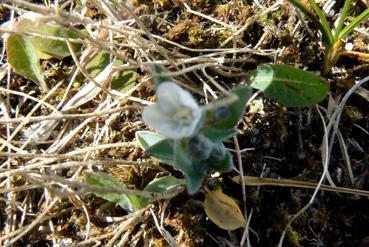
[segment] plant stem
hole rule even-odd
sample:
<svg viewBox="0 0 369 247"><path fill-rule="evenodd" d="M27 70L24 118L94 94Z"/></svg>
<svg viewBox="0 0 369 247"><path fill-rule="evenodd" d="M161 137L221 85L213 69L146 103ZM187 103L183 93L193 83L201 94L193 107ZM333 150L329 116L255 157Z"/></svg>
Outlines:
<svg viewBox="0 0 369 247"><path fill-rule="evenodd" d="M341 55L342 47L343 43L340 39L333 44L334 45L328 46L326 48L325 54L323 62L322 75L325 76L326 76L333 66L334 66Z"/></svg>

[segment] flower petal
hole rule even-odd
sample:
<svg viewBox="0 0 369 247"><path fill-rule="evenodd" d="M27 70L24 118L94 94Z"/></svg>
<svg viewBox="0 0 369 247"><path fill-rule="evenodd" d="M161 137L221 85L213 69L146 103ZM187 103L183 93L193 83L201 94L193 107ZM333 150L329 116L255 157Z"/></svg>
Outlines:
<svg viewBox="0 0 369 247"><path fill-rule="evenodd" d="M188 127L188 126L179 125L178 122L174 121L169 121L171 122L167 122L161 126L163 128L161 129L157 129L159 132L160 133L165 136L172 139L179 139L191 136L194 133Z"/></svg>
<svg viewBox="0 0 369 247"><path fill-rule="evenodd" d="M145 107L143 114L143 121L151 127L156 129L158 132L166 137L173 139L179 139L193 135L201 118L202 110L197 104L195 100L190 93L180 87L174 83L169 81L161 84L157 90L157 97L158 99L157 104ZM187 122L186 117L189 117ZM182 118L184 118L184 122Z"/></svg>
<svg viewBox="0 0 369 247"><path fill-rule="evenodd" d="M188 127L180 125L180 124L162 112L157 103L153 105L147 106L145 107L142 115L142 119L145 124L157 130L159 133L168 138L177 139L189 136L193 133L188 133Z"/></svg>
<svg viewBox="0 0 369 247"><path fill-rule="evenodd" d="M182 89L178 91L179 96L178 100L179 100L181 105L184 106L194 109L200 108L199 107L196 101L192 95L187 91L181 88L179 89Z"/></svg>
<svg viewBox="0 0 369 247"><path fill-rule="evenodd" d="M160 85L157 90L158 103L161 105L161 109L166 113L170 113L174 112L180 107L186 106L190 108L195 109L199 108L195 100L191 94L176 84L168 81L161 84Z"/></svg>
<svg viewBox="0 0 369 247"><path fill-rule="evenodd" d="M168 81L161 84L160 85L157 90L156 94L157 94L158 101L157 103L159 104L160 108L164 113L169 114L174 114L181 105L179 101L180 97L180 90L184 90L174 83Z"/></svg>
<svg viewBox="0 0 369 247"><path fill-rule="evenodd" d="M172 121L169 116L165 115L160 109L158 104L153 104L155 105L150 105L145 107L142 114L142 119L145 124L155 129L159 129L165 122L169 122Z"/></svg>

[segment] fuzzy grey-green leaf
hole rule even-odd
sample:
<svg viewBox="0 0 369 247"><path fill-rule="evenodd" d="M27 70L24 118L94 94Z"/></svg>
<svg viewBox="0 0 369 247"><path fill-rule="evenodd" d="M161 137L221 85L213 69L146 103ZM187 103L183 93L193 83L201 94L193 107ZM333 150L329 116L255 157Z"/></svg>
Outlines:
<svg viewBox="0 0 369 247"><path fill-rule="evenodd" d="M175 177L171 176L164 176L166 177L162 177L155 179L145 186L144 191L146 191L158 193L170 192L176 189L181 185L185 184L185 182L183 179L179 179Z"/></svg>
<svg viewBox="0 0 369 247"><path fill-rule="evenodd" d="M148 154L158 159L164 163L172 165L170 161L174 160L173 148L169 140L166 139L160 135L157 134L153 132L147 131L137 131L136 134L136 139L141 148Z"/></svg>
<svg viewBox="0 0 369 247"><path fill-rule="evenodd" d="M184 146L186 145L185 140L176 140L174 144L175 167L181 170L185 177L186 183L186 187L189 194L195 194L201 187L203 181L207 173L207 169L206 164L202 163L193 162L190 157L186 151L187 148Z"/></svg>
<svg viewBox="0 0 369 247"><path fill-rule="evenodd" d="M112 176L108 174L100 172L89 172L85 171L84 174L85 180L87 184L99 186L107 188L112 187L124 187L120 182L119 180ZM132 204L128 196L124 194L112 193L108 193L94 192L95 195L104 199L108 201L116 203L123 208L131 212L136 210L136 209Z"/></svg>

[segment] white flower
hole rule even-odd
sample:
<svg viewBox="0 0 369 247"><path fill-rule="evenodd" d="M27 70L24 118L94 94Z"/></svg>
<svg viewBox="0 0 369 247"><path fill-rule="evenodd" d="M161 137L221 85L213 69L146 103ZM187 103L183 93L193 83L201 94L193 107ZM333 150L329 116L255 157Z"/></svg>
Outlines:
<svg viewBox="0 0 369 247"><path fill-rule="evenodd" d="M189 137L194 133L201 118L202 112L201 108L197 104L195 100L189 92L183 89L174 83L169 81L161 84L160 85L157 90L157 103L144 108L142 120L143 119L144 123L155 129L164 136L173 139L177 139Z"/></svg>

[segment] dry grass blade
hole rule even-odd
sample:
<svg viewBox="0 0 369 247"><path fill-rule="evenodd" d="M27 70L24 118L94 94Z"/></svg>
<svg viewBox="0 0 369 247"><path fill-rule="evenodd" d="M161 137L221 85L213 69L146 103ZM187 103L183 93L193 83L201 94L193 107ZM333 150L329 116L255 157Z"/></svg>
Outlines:
<svg viewBox="0 0 369 247"><path fill-rule="evenodd" d="M316 189L317 185L316 183L286 179L261 178L260 177L244 176L245 184L248 186L272 186L292 188L301 189ZM340 187L327 185L321 185L320 190L325 191L355 195L369 197L369 191L347 188ZM232 178L233 181L237 183L241 183L241 178L238 176Z"/></svg>

